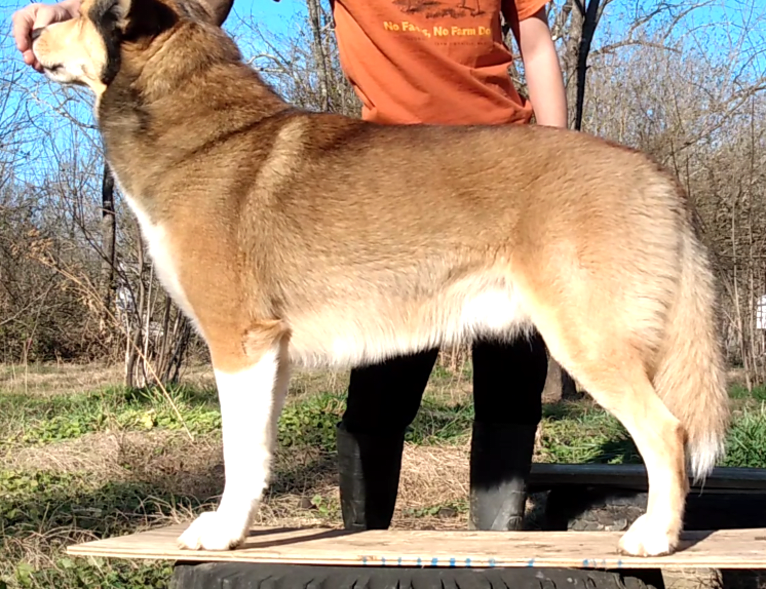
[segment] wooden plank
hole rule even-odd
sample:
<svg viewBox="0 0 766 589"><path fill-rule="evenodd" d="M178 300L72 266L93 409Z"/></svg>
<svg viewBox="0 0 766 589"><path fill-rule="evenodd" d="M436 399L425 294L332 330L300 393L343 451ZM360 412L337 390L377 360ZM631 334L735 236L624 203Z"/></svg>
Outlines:
<svg viewBox="0 0 766 589"><path fill-rule="evenodd" d="M201 562L205 561L370 566L501 567L563 567L608 569L631 568L766 568L766 529L730 530L685 533L681 550L672 555L652 558L636 558L617 554L616 547L621 533L603 532L508 532L377 530L357 533L323 528L283 529L258 528L252 530L244 546L236 550L221 552L180 550L175 542L186 526L175 525L130 535L70 546L67 550L70 555Z"/></svg>
<svg viewBox="0 0 766 589"><path fill-rule="evenodd" d="M572 485L607 486L617 488L644 491L648 489L646 470L643 465L573 464L548 464L534 463L532 467L529 480L530 490L546 490L557 486ZM716 467L702 485L692 486L693 491L705 490L705 492L726 491L751 492L766 492L766 469L754 468Z"/></svg>

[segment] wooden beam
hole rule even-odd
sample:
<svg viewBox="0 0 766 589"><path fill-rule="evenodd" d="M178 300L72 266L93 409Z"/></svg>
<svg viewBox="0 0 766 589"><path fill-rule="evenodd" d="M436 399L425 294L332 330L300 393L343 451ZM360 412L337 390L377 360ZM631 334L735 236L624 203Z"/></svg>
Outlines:
<svg viewBox="0 0 766 589"><path fill-rule="evenodd" d="M195 551L178 549L177 538L187 526L175 525L120 537L78 544L67 549L69 555L202 562L235 562L362 566L451 567L554 567L608 569L627 569L668 567L691 569L704 568L745 569L766 568L766 529L732 530L684 533L681 550L672 555L650 558L638 558L619 555L615 549L621 533L605 532L503 532L375 530L356 533L324 528L280 529L254 528L242 549L221 552Z"/></svg>

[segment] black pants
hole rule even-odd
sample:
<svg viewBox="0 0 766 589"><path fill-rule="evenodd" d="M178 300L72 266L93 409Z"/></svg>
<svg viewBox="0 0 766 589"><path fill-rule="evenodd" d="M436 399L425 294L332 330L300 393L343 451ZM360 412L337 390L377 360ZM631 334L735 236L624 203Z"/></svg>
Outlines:
<svg viewBox="0 0 766 589"><path fill-rule="evenodd" d="M476 422L503 425L537 425L541 418L542 393L547 375L547 357L545 345L540 335L536 332L530 337L520 337L508 344L491 341L478 341L473 346L473 391ZM400 432L406 429L416 417L426 385L438 354L438 348L421 353L394 358L379 364L356 368L351 373L346 410L343 417L344 426L350 433L385 434Z"/></svg>

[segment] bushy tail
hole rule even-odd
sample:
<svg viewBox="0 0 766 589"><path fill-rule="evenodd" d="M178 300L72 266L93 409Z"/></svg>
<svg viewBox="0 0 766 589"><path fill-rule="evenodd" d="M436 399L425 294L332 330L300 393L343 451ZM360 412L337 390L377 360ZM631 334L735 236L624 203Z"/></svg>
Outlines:
<svg viewBox="0 0 766 589"><path fill-rule="evenodd" d="M682 271L680 285L674 307L670 309L664 343L654 379L655 389L671 412L680 420L687 433L687 458L694 481L699 482L712 470L724 450L724 443L729 421L729 404L723 358L716 325L716 297L712 270L705 251L689 229L684 235L681 256Z"/></svg>

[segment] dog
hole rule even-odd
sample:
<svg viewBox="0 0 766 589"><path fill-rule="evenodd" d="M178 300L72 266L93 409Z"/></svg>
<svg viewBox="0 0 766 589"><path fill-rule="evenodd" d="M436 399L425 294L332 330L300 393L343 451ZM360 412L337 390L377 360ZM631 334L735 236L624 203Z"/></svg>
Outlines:
<svg viewBox="0 0 766 589"><path fill-rule="evenodd" d="M384 126L334 114L307 112L290 106L244 62L236 45L193 0L83 0L80 17L33 31L33 51L51 81L90 87L109 165L142 230L161 283L209 345L222 413L225 488L217 510L201 514L178 539L188 549L229 550L243 543L269 478L278 420L288 387L290 366L347 368L401 354L482 337L513 338L538 329L553 356L632 436L647 468L650 487L647 510L620 539L617 551L636 556L666 555L678 548L690 471L702 480L722 454L729 418L723 359L717 331L717 294L709 257L697 234L690 207L676 180L642 153L579 132L534 126Z"/></svg>

